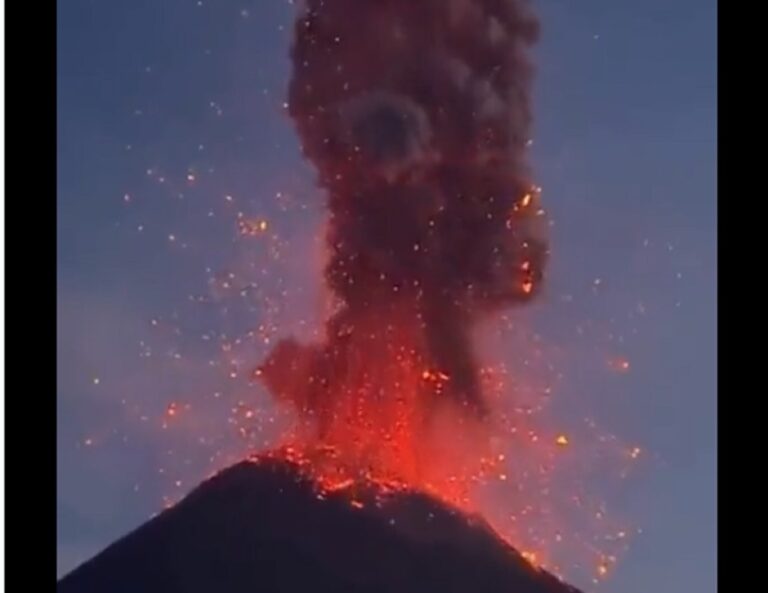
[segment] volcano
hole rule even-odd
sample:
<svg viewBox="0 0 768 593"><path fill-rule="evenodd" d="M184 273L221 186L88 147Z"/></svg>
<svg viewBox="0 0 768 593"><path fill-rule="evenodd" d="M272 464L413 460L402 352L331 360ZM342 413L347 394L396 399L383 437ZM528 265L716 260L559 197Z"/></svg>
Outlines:
<svg viewBox="0 0 768 593"><path fill-rule="evenodd" d="M410 593L475 591L485 593L580 593L548 573L533 567L514 549L500 539L482 519L464 513L431 496L407 489L387 490L373 483L349 486L330 492L319 491L315 482L290 461L270 458L240 462L206 481L175 506L168 509L64 577L58 584L57 593L323 593Z"/></svg>

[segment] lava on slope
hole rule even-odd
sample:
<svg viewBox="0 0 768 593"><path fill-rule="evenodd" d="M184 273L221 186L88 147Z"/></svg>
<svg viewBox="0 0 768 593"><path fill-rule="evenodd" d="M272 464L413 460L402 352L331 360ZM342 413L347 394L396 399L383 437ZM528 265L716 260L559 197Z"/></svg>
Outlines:
<svg viewBox="0 0 768 593"><path fill-rule="evenodd" d="M387 489L371 482L325 492L297 464L269 456L239 463L208 480L178 503L58 581L57 593L293 593L301 591L344 593L410 593L475 591L479 593L579 593L544 571L533 567L503 541L479 518L469 516L427 495L405 489Z"/></svg>

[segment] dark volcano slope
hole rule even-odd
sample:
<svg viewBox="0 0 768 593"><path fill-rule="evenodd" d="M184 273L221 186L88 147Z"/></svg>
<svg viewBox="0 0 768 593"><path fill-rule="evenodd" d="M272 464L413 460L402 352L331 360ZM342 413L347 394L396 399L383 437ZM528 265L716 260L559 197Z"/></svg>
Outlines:
<svg viewBox="0 0 768 593"><path fill-rule="evenodd" d="M319 496L315 488L289 463L271 460L239 463L202 484L180 503L145 524L63 578L58 584L57 593L441 593L466 592L489 593L579 593L550 575L532 568L518 553L498 538L481 520L471 518L432 498L418 493L397 493L376 505L373 491L355 493L363 508L351 505L349 492Z"/></svg>

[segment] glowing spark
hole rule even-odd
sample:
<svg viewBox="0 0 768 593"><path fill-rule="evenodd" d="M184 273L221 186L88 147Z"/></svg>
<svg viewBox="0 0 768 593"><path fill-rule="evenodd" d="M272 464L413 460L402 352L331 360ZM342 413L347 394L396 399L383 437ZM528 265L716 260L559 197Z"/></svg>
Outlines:
<svg viewBox="0 0 768 593"><path fill-rule="evenodd" d="M568 438L564 435L559 435L556 440L556 444L560 446L566 446L570 443L569 442Z"/></svg>
<svg viewBox="0 0 768 593"><path fill-rule="evenodd" d="M616 372L625 373L629 371L631 367L630 361L624 358L619 357L617 358L613 358L608 361L609 367Z"/></svg>
<svg viewBox="0 0 768 593"><path fill-rule="evenodd" d="M439 385L442 381L443 382L450 380L450 376L440 371L432 371L427 369L422 372L422 379Z"/></svg>
<svg viewBox="0 0 768 593"><path fill-rule="evenodd" d="M241 219L238 223L240 232L242 235L253 236L266 232L268 228L268 222L263 219L255 220Z"/></svg>

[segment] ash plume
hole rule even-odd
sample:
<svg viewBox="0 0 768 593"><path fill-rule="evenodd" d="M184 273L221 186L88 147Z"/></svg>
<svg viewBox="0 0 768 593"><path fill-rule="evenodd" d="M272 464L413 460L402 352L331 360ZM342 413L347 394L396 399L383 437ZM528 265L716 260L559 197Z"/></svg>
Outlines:
<svg viewBox="0 0 768 593"><path fill-rule="evenodd" d="M293 404L316 438L325 439L356 424L382 430L383 443L408 424L426 423L443 402L469 417L484 419L490 411L482 392L472 334L477 322L507 307L533 299L539 288L547 253L546 222L526 159L531 117L530 93L533 70L527 52L538 36L538 24L526 0L307 0L295 26L288 108L300 137L303 154L313 163L329 209L327 236L329 259L324 275L338 306L327 324L325 342L304 346L291 339L280 343L258 371L273 396Z"/></svg>

